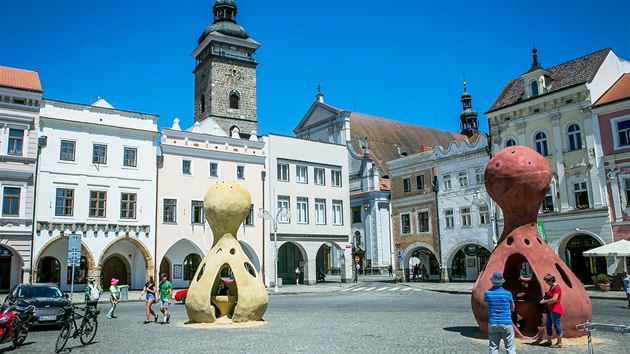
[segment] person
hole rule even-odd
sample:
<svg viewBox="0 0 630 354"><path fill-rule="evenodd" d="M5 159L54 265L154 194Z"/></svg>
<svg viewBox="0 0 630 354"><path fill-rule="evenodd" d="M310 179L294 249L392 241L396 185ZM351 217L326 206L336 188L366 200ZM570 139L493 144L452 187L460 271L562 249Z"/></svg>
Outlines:
<svg viewBox="0 0 630 354"><path fill-rule="evenodd" d="M301 272L299 267L300 266L296 267L295 271L296 279L296 285L299 285L299 280Z"/></svg>
<svg viewBox="0 0 630 354"><path fill-rule="evenodd" d="M416 282L417 280L418 275L419 273L419 269L418 264L417 264L413 266L413 281Z"/></svg>
<svg viewBox="0 0 630 354"><path fill-rule="evenodd" d="M630 276L629 276L627 271L623 271L622 276L623 288L626 295L628 302L628 306L626 307L630 308Z"/></svg>
<svg viewBox="0 0 630 354"><path fill-rule="evenodd" d="M360 264L358 263L356 263L355 266L354 283L357 283L358 281L358 275L360 271Z"/></svg>
<svg viewBox="0 0 630 354"><path fill-rule="evenodd" d="M144 286L142 293L140 295L140 300L145 293L146 295L146 314L145 321L142 323L146 324L150 323L149 318L150 314L154 316L154 322L158 322L158 315L153 311L152 306L156 301L156 288L153 276L147 277L147 281Z"/></svg>
<svg viewBox="0 0 630 354"><path fill-rule="evenodd" d="M562 348L562 339L561 316L564 313L561 301L562 295L562 291L559 285L556 284L556 277L552 274L547 274L543 279L549 287L549 289L545 294L546 296L540 302L540 304L547 304L548 308L548 312L546 318L546 326L547 338L546 342L539 344L543 346L549 346L552 348ZM557 340L556 344L552 345L552 323L557 335Z"/></svg>
<svg viewBox="0 0 630 354"><path fill-rule="evenodd" d="M390 265L389 263L388 268L389 277L392 277L393 275L393 268L391 264Z"/></svg>
<svg viewBox="0 0 630 354"><path fill-rule="evenodd" d="M225 295L225 296L229 295L229 291L224 281L222 280L219 287L217 295Z"/></svg>
<svg viewBox="0 0 630 354"><path fill-rule="evenodd" d="M498 353L501 339L503 339L506 351L506 353L515 354L515 347L514 332L511 312L514 311L515 305L513 299L512 293L502 287L505 280L503 276L500 272L494 272L490 279L492 287L485 291L485 300L488 310L488 322L489 354Z"/></svg>
<svg viewBox="0 0 630 354"><path fill-rule="evenodd" d="M89 284L86 286L84 299L87 307L92 307L96 308L101 291L100 287L95 283L95 278L91 276L87 278Z"/></svg>
<svg viewBox="0 0 630 354"><path fill-rule="evenodd" d="M170 323L170 316L168 310L170 304L172 299L172 288L173 290L172 284L168 280L167 273L161 273L161 280L158 286L159 290L160 310L163 315L164 319L162 324L166 324Z"/></svg>
<svg viewBox="0 0 630 354"><path fill-rule="evenodd" d="M115 309L117 304L119 300L119 289L128 287L128 285L117 285L119 281L119 280L115 278L111 278L110 282L110 286L109 290L110 294L110 303L112 307L109 311L107 316L109 319L116 318L114 314Z"/></svg>

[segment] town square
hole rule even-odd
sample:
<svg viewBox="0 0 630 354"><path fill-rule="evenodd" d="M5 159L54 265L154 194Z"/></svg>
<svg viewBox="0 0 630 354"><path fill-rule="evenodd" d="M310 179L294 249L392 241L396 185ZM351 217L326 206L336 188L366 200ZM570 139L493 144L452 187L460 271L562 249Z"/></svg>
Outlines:
<svg viewBox="0 0 630 354"><path fill-rule="evenodd" d="M626 352L630 323L630 47L629 6L624 1L528 2L398 1L289 1L217 0L106 2L8 0L0 14L0 249L0 351L29 352L323 352L536 353L559 349L568 352Z"/></svg>

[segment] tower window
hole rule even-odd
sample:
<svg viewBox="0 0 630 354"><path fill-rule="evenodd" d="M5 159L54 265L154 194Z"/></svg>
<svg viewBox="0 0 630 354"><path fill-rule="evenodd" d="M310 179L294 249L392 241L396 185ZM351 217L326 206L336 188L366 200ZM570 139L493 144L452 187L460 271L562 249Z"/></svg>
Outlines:
<svg viewBox="0 0 630 354"><path fill-rule="evenodd" d="M230 104L230 108L233 109L239 109L239 103L240 99L238 93L234 92L232 92L229 97Z"/></svg>
<svg viewBox="0 0 630 354"><path fill-rule="evenodd" d="M200 99L200 108L202 113L206 112L205 111L205 95L202 95Z"/></svg>
<svg viewBox="0 0 630 354"><path fill-rule="evenodd" d="M539 95L538 84L537 80L533 80L530 84L531 90L531 97Z"/></svg>

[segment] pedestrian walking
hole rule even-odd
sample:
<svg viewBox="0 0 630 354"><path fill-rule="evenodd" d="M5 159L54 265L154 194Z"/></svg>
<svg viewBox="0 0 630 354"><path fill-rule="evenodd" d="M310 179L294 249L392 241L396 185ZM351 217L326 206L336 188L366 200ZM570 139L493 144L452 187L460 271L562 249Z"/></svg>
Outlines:
<svg viewBox="0 0 630 354"><path fill-rule="evenodd" d="M156 286L154 282L153 276L147 277L147 281L144 286L142 293L140 295L140 299L142 299L142 296L146 294L146 314L145 321L142 323L146 324L150 323L149 318L150 314L154 316L154 322L158 322L158 315L153 311L152 306L156 301Z"/></svg>
<svg viewBox="0 0 630 354"><path fill-rule="evenodd" d="M424 265L423 263L421 266L421 271L422 279L426 279L427 280L429 279L429 275L427 270Z"/></svg>
<svg viewBox="0 0 630 354"><path fill-rule="evenodd" d="M556 277L552 274L547 274L543 279L549 287L549 290L545 293L545 297L540 302L540 304L547 304L548 308L548 312L546 318L546 325L547 341L539 345L544 346L549 346L552 348L562 348L562 339L561 316L564 312L561 302L562 292L560 286L556 284ZM552 324L556 331L557 337L556 344L552 344Z"/></svg>
<svg viewBox="0 0 630 354"><path fill-rule="evenodd" d="M96 307L98 303L100 296L101 290L99 286L95 282L95 278L91 276L87 278L88 282L87 286L86 286L84 299L87 307Z"/></svg>
<svg viewBox="0 0 630 354"><path fill-rule="evenodd" d="M494 272L490 279L492 286L490 289L485 291L485 299L488 309L488 324L489 354L498 354L501 339L503 339L507 354L515 354L515 349L514 332L511 312L514 311L515 305L513 299L512 293L502 287L505 280L502 274L498 272Z"/></svg>
<svg viewBox="0 0 630 354"><path fill-rule="evenodd" d="M110 281L110 286L109 290L110 294L110 300L111 308L108 313L107 317L110 319L115 318L114 312L119 301L119 289L122 288L128 287L128 285L117 285L119 281L118 279L114 278L113 277Z"/></svg>
<svg viewBox="0 0 630 354"><path fill-rule="evenodd" d="M172 284L168 280L167 273L161 273L161 280L158 286L159 290L160 310L163 315L164 319L162 324L166 324L170 323L170 316L168 310L170 304L172 299L172 288L173 290Z"/></svg>
<svg viewBox="0 0 630 354"><path fill-rule="evenodd" d="M299 285L299 280L301 272L299 267L300 266L296 267L295 271L296 279L296 285Z"/></svg>
<svg viewBox="0 0 630 354"><path fill-rule="evenodd" d="M417 264L413 266L413 281L416 282L417 280L418 275L419 273L419 269L418 264Z"/></svg>
<svg viewBox="0 0 630 354"><path fill-rule="evenodd" d="M623 288L625 293L628 300L628 308L630 308L630 276L629 276L627 271L623 271L622 276Z"/></svg>
<svg viewBox="0 0 630 354"><path fill-rule="evenodd" d="M358 281L358 276L360 269L360 265L359 263L355 263L355 268L354 279L354 283L357 283Z"/></svg>
<svg viewBox="0 0 630 354"><path fill-rule="evenodd" d="M388 269L389 277L392 277L393 275L393 268L391 264L389 266L388 264Z"/></svg>

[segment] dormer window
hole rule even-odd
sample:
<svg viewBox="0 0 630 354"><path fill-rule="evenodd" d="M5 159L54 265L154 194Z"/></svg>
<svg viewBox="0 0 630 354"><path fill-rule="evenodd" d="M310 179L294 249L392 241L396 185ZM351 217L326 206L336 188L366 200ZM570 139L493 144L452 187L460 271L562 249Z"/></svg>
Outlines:
<svg viewBox="0 0 630 354"><path fill-rule="evenodd" d="M232 109L239 109L239 104L240 98L238 92L232 91L230 94L229 99L230 103L229 107Z"/></svg>
<svg viewBox="0 0 630 354"><path fill-rule="evenodd" d="M532 80L530 84L531 92L531 97L533 97L539 95L538 81L536 80Z"/></svg>

